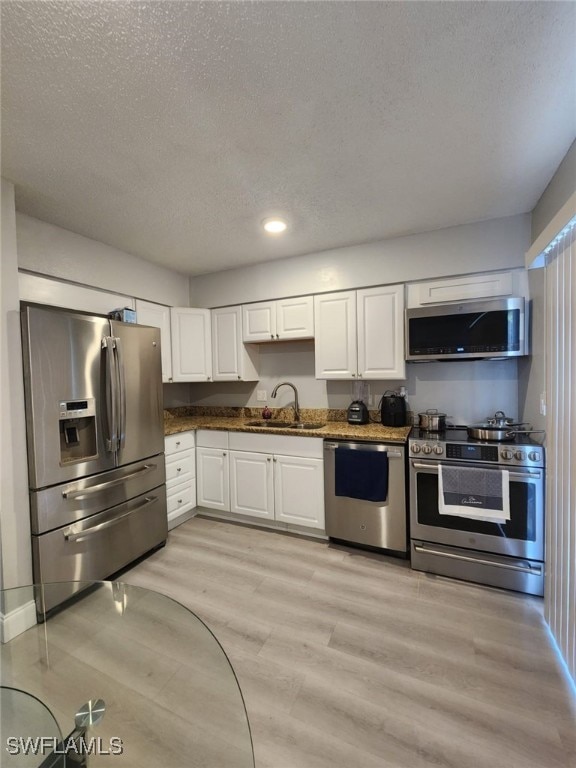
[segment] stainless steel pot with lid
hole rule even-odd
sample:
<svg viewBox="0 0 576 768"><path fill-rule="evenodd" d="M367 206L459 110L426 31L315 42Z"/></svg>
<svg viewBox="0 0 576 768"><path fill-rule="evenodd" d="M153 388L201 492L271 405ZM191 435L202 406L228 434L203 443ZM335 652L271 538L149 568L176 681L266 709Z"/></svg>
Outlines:
<svg viewBox="0 0 576 768"><path fill-rule="evenodd" d="M426 411L418 414L419 418L419 428L429 431L444 431L446 427L446 420L447 416L445 413L441 413L436 409L429 409Z"/></svg>
<svg viewBox="0 0 576 768"><path fill-rule="evenodd" d="M468 436L474 439L499 442L501 441L514 440L517 435L522 434L528 434L543 433L543 430L532 430L526 422L516 422L511 418L507 417L503 411L497 411L493 417L489 418L486 422L472 425L467 428ZM523 426L529 427L526 429L518 429Z"/></svg>

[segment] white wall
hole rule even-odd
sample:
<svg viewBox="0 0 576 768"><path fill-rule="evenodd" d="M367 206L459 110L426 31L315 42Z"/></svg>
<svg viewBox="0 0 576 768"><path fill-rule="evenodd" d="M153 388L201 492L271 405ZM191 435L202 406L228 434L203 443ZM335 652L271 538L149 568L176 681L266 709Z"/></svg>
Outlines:
<svg viewBox="0 0 576 768"><path fill-rule="evenodd" d="M534 242L547 225L575 191L576 183L576 140L571 146L532 212L532 234L531 241Z"/></svg>
<svg viewBox="0 0 576 768"><path fill-rule="evenodd" d="M1 249L0 272L0 407L2 427L0 431L0 537L1 559L0 586L7 588L32 583L32 575L25 428L19 310L17 249L13 184L1 179Z"/></svg>
<svg viewBox="0 0 576 768"><path fill-rule="evenodd" d="M16 227L18 242L18 264L20 269L56 278L173 306L189 306L189 277L164 268L122 251L23 214L16 213Z"/></svg>
<svg viewBox="0 0 576 768"><path fill-rule="evenodd" d="M288 296L294 296L433 278L434 277L524 267L524 255L530 244L530 215L519 215L512 217L465 225L368 244L343 248L260 264L191 278L191 306L212 307L251 302Z"/></svg>
<svg viewBox="0 0 576 768"><path fill-rule="evenodd" d="M499 409L514 417L518 416L518 393L516 360L498 362L489 361L418 364L407 364L407 381L374 381L367 383L375 406L386 390L406 385L409 408L416 413L433 407L449 415L454 423L471 423L481 421ZM354 382L315 380L314 344L310 341L260 345L260 382L254 383L190 384L191 402L196 405L218 405L264 407L256 398L257 390L267 390L269 407L284 406L293 403L293 396L289 388L281 389L276 400L269 398L273 387L282 380L290 380L298 389L301 408L346 408L354 397Z"/></svg>

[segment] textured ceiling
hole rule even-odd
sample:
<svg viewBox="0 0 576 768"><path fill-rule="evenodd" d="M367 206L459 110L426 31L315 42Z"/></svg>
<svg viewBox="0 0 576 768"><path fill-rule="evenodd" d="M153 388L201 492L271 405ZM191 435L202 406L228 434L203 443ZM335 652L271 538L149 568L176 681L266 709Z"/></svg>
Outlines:
<svg viewBox="0 0 576 768"><path fill-rule="evenodd" d="M16 183L18 210L184 272L198 273L528 211L534 206L575 136L575 4L570 2L183 2L70 2L2 0L2 174ZM278 239L266 235L259 229L262 218L281 213L290 223L290 232Z"/></svg>

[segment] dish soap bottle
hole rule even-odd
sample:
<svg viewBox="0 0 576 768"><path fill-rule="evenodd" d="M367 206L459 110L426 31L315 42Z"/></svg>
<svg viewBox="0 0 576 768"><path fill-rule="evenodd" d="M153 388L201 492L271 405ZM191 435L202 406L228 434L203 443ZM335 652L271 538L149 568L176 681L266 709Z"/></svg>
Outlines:
<svg viewBox="0 0 576 768"><path fill-rule="evenodd" d="M272 418L272 412L268 406L266 405L263 410L262 413L262 417L264 420L268 420Z"/></svg>

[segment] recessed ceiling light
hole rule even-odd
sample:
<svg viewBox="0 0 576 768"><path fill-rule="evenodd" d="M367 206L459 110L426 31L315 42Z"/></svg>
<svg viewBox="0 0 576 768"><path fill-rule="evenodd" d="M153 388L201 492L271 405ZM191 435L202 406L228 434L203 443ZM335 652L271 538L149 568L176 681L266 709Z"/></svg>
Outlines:
<svg viewBox="0 0 576 768"><path fill-rule="evenodd" d="M287 223L283 220L279 218L268 218L263 221L262 224L266 232L270 234L280 234L284 232L287 228Z"/></svg>

